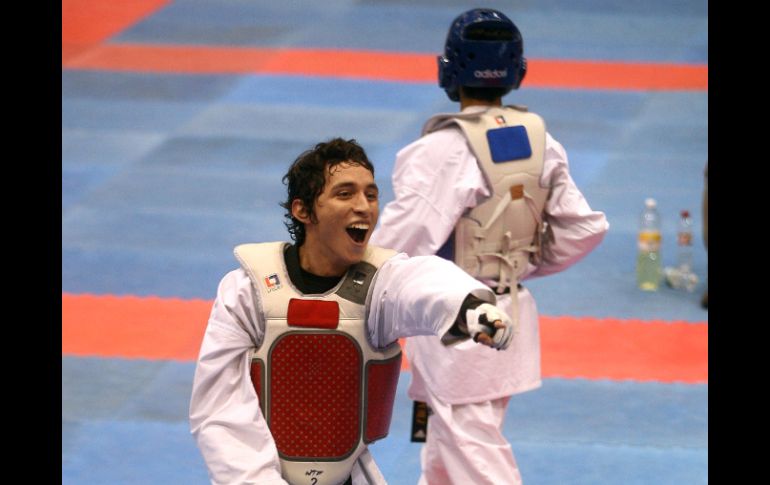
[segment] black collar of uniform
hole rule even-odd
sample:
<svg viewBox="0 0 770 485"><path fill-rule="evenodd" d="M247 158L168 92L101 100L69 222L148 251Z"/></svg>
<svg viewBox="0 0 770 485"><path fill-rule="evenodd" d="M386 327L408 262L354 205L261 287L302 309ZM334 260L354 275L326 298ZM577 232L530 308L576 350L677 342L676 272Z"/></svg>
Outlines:
<svg viewBox="0 0 770 485"><path fill-rule="evenodd" d="M316 275L306 271L300 266L298 246L289 243L284 250L284 257L289 277L296 288L303 294L322 294L327 292L336 286L344 276L335 276L329 277Z"/></svg>

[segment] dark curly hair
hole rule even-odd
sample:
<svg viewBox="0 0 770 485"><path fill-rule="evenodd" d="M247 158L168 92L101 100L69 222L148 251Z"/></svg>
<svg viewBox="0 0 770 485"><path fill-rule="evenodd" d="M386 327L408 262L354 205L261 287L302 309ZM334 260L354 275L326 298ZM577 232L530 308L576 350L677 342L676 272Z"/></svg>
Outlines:
<svg viewBox="0 0 770 485"><path fill-rule="evenodd" d="M326 142L318 143L313 149L303 152L292 164L282 179L288 190L288 196L286 201L280 204L286 211L285 216L287 220L284 223L297 246L301 246L305 240L305 226L302 222L293 217L291 210L293 200L297 199L301 200L307 209L310 219L315 222L314 204L319 195L323 192L326 172L331 173L332 168L341 163L346 162L365 167L374 175L374 168L363 149L354 139L346 140L339 138L334 138Z"/></svg>

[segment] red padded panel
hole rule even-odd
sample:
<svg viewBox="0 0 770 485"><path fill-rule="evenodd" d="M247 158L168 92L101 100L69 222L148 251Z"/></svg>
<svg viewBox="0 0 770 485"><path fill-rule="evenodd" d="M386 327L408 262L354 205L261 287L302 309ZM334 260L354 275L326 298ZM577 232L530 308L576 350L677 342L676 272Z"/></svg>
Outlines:
<svg viewBox="0 0 770 485"><path fill-rule="evenodd" d="M261 360L253 359L251 366L251 381L258 397L261 410L264 416L265 411L265 407L263 387L264 371L264 365Z"/></svg>
<svg viewBox="0 0 770 485"><path fill-rule="evenodd" d="M368 443L387 436L392 416L393 406L396 393L401 364L401 352L395 357L386 361L376 362L372 361L367 364L367 394L366 425L364 436L364 441Z"/></svg>
<svg viewBox="0 0 770 485"><path fill-rule="evenodd" d="M337 302L333 301L310 300L298 299L290 299L287 317L288 326L310 327L317 328L336 329L339 321L339 306Z"/></svg>
<svg viewBox="0 0 770 485"><path fill-rule="evenodd" d="M287 459L318 458L322 459L341 458L352 452L358 444L360 433L361 366L362 358L357 345L351 338L340 334L324 334L301 332L286 335L278 340L271 351L271 362L269 387L271 394L269 425L280 454Z"/></svg>

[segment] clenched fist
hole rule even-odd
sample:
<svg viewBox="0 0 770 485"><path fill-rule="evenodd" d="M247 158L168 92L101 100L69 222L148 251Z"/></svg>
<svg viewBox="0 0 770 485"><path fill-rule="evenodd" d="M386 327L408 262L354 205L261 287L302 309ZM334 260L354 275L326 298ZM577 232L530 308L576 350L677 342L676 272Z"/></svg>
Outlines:
<svg viewBox="0 0 770 485"><path fill-rule="evenodd" d="M494 305L487 303L483 303L477 307L466 311L466 322L469 334L475 341L482 344L499 350L503 350L507 348L512 340L515 329L511 320L508 316Z"/></svg>

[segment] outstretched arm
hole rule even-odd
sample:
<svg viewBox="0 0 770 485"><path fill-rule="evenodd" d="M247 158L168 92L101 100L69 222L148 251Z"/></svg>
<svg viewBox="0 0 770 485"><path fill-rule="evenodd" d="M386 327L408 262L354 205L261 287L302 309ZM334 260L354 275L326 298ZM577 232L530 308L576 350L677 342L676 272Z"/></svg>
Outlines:
<svg viewBox="0 0 770 485"><path fill-rule="evenodd" d="M496 348L506 348L513 335L512 321L494 305L496 299L492 290L467 274L454 264L436 256L421 256L409 258L403 253L388 260L378 271L369 296L370 300L367 319L371 342L378 347L383 347L399 338L420 335L438 335L446 345L472 338L481 344Z"/></svg>

